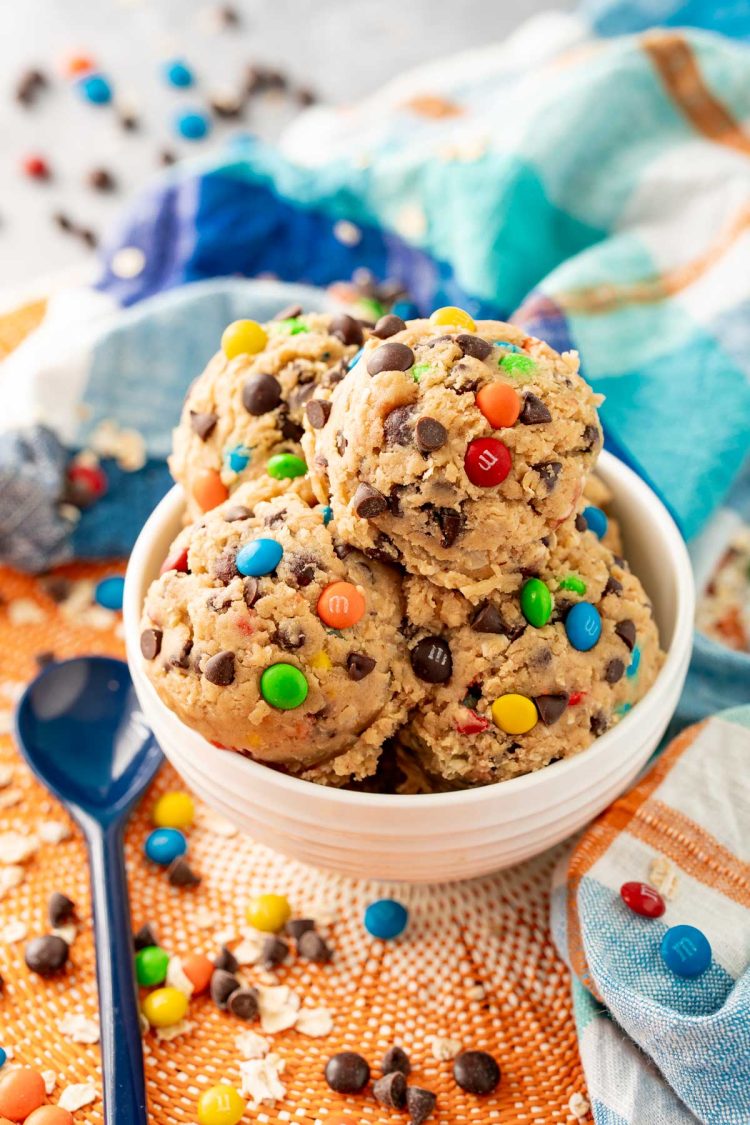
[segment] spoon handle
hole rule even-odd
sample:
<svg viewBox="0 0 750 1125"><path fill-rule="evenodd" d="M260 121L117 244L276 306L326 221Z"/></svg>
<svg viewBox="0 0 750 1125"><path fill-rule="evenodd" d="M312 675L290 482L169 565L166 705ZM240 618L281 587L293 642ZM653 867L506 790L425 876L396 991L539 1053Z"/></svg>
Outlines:
<svg viewBox="0 0 750 1125"><path fill-rule="evenodd" d="M91 822L87 827L87 839L90 859L100 1019L105 1122L109 1125L147 1125L147 1117L143 1057L134 966L134 958L123 843L123 824L115 823L102 826Z"/></svg>

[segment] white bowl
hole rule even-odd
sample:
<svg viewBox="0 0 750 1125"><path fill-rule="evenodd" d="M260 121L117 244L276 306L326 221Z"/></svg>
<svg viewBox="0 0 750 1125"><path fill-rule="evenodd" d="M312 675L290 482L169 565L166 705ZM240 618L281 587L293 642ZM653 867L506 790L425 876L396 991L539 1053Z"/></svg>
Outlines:
<svg viewBox="0 0 750 1125"><path fill-rule="evenodd" d="M184 502L181 489L175 487L160 503L144 527L131 556L125 585L124 616L130 670L144 714L172 765L199 797L257 840L299 860L352 876L420 883L438 882L479 876L529 858L580 829L624 791L651 755L671 718L684 682L691 653L694 606L693 578L685 546L675 524L658 498L633 472L609 454L603 452L596 470L615 495L613 510L622 525L628 560L650 594L667 659L653 687L631 712L581 754L526 776L477 789L444 794L413 796L355 793L318 786L280 773L229 751L221 751L182 723L161 701L144 672L139 643L139 622L144 596L181 524Z"/></svg>

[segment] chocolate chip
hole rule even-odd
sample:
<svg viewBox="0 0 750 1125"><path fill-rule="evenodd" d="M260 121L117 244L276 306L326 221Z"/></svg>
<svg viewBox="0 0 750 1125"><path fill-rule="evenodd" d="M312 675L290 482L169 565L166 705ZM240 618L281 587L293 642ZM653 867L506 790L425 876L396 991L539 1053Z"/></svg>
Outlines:
<svg viewBox="0 0 750 1125"><path fill-rule="evenodd" d="M280 964L285 960L289 953L289 947L287 943L274 935L266 938L263 945L261 953L261 960L263 967L268 969Z"/></svg>
<svg viewBox="0 0 750 1125"><path fill-rule="evenodd" d="M432 452L442 447L447 441L448 433L445 427L437 420L428 416L423 416L418 421L415 428L415 440L418 449L423 452Z"/></svg>
<svg viewBox="0 0 750 1125"><path fill-rule="evenodd" d="M632 652L636 641L636 628L634 622L629 618L617 623L615 627L615 634L624 642L628 649Z"/></svg>
<svg viewBox="0 0 750 1125"><path fill-rule="evenodd" d="M215 969L211 977L210 988L210 994L213 1001L221 1010L226 1010L230 996L241 987L239 980L231 973L222 969Z"/></svg>
<svg viewBox="0 0 750 1125"><path fill-rule="evenodd" d="M212 573L213 577L227 586L238 574L236 563L237 550L233 548L227 548L218 555L213 564Z"/></svg>
<svg viewBox="0 0 750 1125"><path fill-rule="evenodd" d="M613 658L607 665L605 672L605 681L611 684L615 684L620 681L625 672L625 666L623 661L617 658Z"/></svg>
<svg viewBox="0 0 750 1125"><path fill-rule="evenodd" d="M242 505L237 505L227 509L223 514L223 517L226 522L235 522L251 518L252 514L251 510Z"/></svg>
<svg viewBox="0 0 750 1125"><path fill-rule="evenodd" d="M411 1117L410 1125L422 1125L433 1114L437 1100L436 1094L421 1087L408 1087L406 1093L407 1109Z"/></svg>
<svg viewBox="0 0 750 1125"><path fill-rule="evenodd" d="M238 1018L247 1021L253 1020L257 1019L259 1014L258 993L254 988L239 988L230 995L228 1003L228 1008L231 1013Z"/></svg>
<svg viewBox="0 0 750 1125"><path fill-rule="evenodd" d="M372 376L385 371L407 371L414 365L414 354L410 347L398 342L393 342L381 345L371 352L367 360L367 372Z"/></svg>
<svg viewBox="0 0 750 1125"><path fill-rule="evenodd" d="M536 463L532 466L539 475L540 481L548 495L553 492L557 484L560 473L562 469L562 463L558 461Z"/></svg>
<svg viewBox="0 0 750 1125"><path fill-rule="evenodd" d="M334 553L336 557L343 561L346 558L351 554L353 548L347 544L343 543L334 543Z"/></svg>
<svg viewBox="0 0 750 1125"><path fill-rule="evenodd" d="M138 930L133 936L133 942L135 953L145 948L159 945L158 939L151 925L147 923Z"/></svg>
<svg viewBox="0 0 750 1125"><path fill-rule="evenodd" d="M305 634L298 622L291 620L279 624L273 636L273 641L281 648L287 651L295 651L304 645L306 638Z"/></svg>
<svg viewBox="0 0 750 1125"><path fill-rule="evenodd" d="M117 119L118 123L123 130L129 132L136 131L140 125L140 120L136 114L129 110L122 110L117 115ZM159 155L162 157L167 153L163 152ZM166 162L162 159L162 164Z"/></svg>
<svg viewBox="0 0 750 1125"><path fill-rule="evenodd" d="M213 431L218 421L218 417L215 413L205 412L197 412L190 410L190 423L192 431L203 441L206 441Z"/></svg>
<svg viewBox="0 0 750 1125"><path fill-rule="evenodd" d="M464 519L461 513L448 508L438 508L433 510L432 515L441 530L441 546L448 549L454 545L463 527Z"/></svg>
<svg viewBox="0 0 750 1125"><path fill-rule="evenodd" d="M368 676L376 666L376 661L372 658L362 653L350 652L346 659L347 671L350 679L356 682L360 681Z"/></svg>
<svg viewBox="0 0 750 1125"><path fill-rule="evenodd" d="M46 935L31 940L26 946L24 956L27 967L32 971L43 977L52 975L63 969L68 960L69 954L68 944L60 937L56 935Z"/></svg>
<svg viewBox="0 0 750 1125"><path fill-rule="evenodd" d="M567 693L562 693L558 694L552 694L542 695L535 697L534 701L541 720L545 726L551 726L559 720L567 708L569 697Z"/></svg>
<svg viewBox="0 0 750 1125"><path fill-rule="evenodd" d="M346 1094L359 1093L367 1084L370 1077L370 1069L366 1060L360 1055L351 1051L343 1051L331 1057L326 1064L324 1074L326 1081L330 1088L339 1093Z"/></svg>
<svg viewBox="0 0 750 1125"><path fill-rule="evenodd" d="M403 514L401 503L401 497L406 490L406 485L395 484L390 487L388 498L388 505L390 513L396 517L401 517Z"/></svg>
<svg viewBox="0 0 750 1125"><path fill-rule="evenodd" d="M49 650L43 651L35 654L34 658L38 668L44 668L55 661L55 656L53 651Z"/></svg>
<svg viewBox="0 0 750 1125"><path fill-rule="evenodd" d="M400 1110L406 1108L406 1079L402 1073L394 1071L375 1081L373 1085L373 1093L375 1100L386 1108Z"/></svg>
<svg viewBox="0 0 750 1125"><path fill-rule="evenodd" d="M589 725L591 733L598 737L607 731L609 724L608 718L604 712L598 711L591 716Z"/></svg>
<svg viewBox="0 0 750 1125"><path fill-rule="evenodd" d="M242 390L242 403L246 410L253 416L261 416L275 409L281 403L282 393L280 383L272 374L258 374L248 379L245 383Z"/></svg>
<svg viewBox="0 0 750 1125"><path fill-rule="evenodd" d="M173 667L185 669L189 668L189 658L193 648L193 640L188 638L182 644L177 652L169 659L169 664Z"/></svg>
<svg viewBox="0 0 750 1125"><path fill-rule="evenodd" d="M43 582L43 587L44 591L49 598L57 604L64 602L70 595L73 589L73 583L68 579L62 576L53 576Z"/></svg>
<svg viewBox="0 0 750 1125"><path fill-rule="evenodd" d="M362 328L359 322L352 317L346 314L340 314L331 320L330 331L331 335L337 337L346 346L361 346L364 341L364 336Z"/></svg>
<svg viewBox="0 0 750 1125"><path fill-rule="evenodd" d="M276 313L272 319L275 321L279 321L289 319L294 319L301 315L303 311L302 306L298 304L291 304L286 306Z"/></svg>
<svg viewBox="0 0 750 1125"><path fill-rule="evenodd" d="M526 393L523 404L519 417L519 421L525 425L530 425L550 423L552 419L551 413L545 404L537 396L532 393Z"/></svg>
<svg viewBox="0 0 750 1125"><path fill-rule="evenodd" d="M16 86L15 91L15 97L19 104L28 107L34 104L39 93L47 84L47 80L42 72L35 68L30 69L23 73Z"/></svg>
<svg viewBox="0 0 750 1125"><path fill-rule="evenodd" d="M304 427L289 417L288 414L283 414L280 420L280 432L285 441L299 442L304 434ZM313 387L310 391L312 394Z"/></svg>
<svg viewBox="0 0 750 1125"><path fill-rule="evenodd" d="M298 919L292 919L285 925L285 932L296 941L299 941L303 934L315 930L315 923L313 919L300 918Z"/></svg>
<svg viewBox="0 0 750 1125"><path fill-rule="evenodd" d="M230 686L235 680L235 654L231 651L222 651L210 658L207 662L203 671L204 677L208 682L217 686Z"/></svg>
<svg viewBox="0 0 750 1125"><path fill-rule="evenodd" d="M483 339L474 335L468 334L461 334L456 337L456 342L460 348L463 355L468 355L481 361L486 359L492 353L492 345Z"/></svg>
<svg viewBox="0 0 750 1125"><path fill-rule="evenodd" d="M141 633L140 642L141 653L146 660L153 660L160 653L163 636L162 630L152 628L148 628Z"/></svg>
<svg viewBox="0 0 750 1125"><path fill-rule="evenodd" d="M506 635L506 626L500 613L496 607L489 602L485 602L475 613L471 621L471 628L478 632Z"/></svg>
<svg viewBox="0 0 750 1125"><path fill-rule="evenodd" d="M630 568L628 562L622 557L614 553L612 557L615 564L625 571L629 571Z"/></svg>
<svg viewBox="0 0 750 1125"><path fill-rule="evenodd" d="M623 584L613 576L610 575L605 586L603 593L604 595L611 594L618 596L623 592Z"/></svg>
<svg viewBox="0 0 750 1125"><path fill-rule="evenodd" d="M297 950L300 957L307 960L318 963L326 963L332 958L332 951L323 938L314 930L307 930L297 940Z"/></svg>
<svg viewBox="0 0 750 1125"><path fill-rule="evenodd" d="M224 971L229 974L235 974L239 968L239 963L233 954L226 945L222 945L220 952L214 960L214 965L215 969Z"/></svg>
<svg viewBox="0 0 750 1125"><path fill-rule="evenodd" d="M343 360L328 369L320 380L319 386L329 388L335 386L343 380L348 373L348 366L346 360Z"/></svg>
<svg viewBox="0 0 750 1125"><path fill-rule="evenodd" d="M87 184L94 190L104 192L112 191L116 186L116 181L111 172L104 168L95 168L90 171L86 178Z"/></svg>
<svg viewBox="0 0 750 1125"><path fill-rule="evenodd" d="M417 677L426 682L436 684L444 683L450 680L453 668L451 651L447 642L441 636L428 636L420 641L410 652L411 665Z"/></svg>
<svg viewBox="0 0 750 1125"><path fill-rule="evenodd" d="M381 1074L386 1075L397 1072L407 1076L411 1073L411 1065L409 1057L405 1051L399 1046L392 1046L386 1053L381 1064Z"/></svg>
<svg viewBox="0 0 750 1125"><path fill-rule="evenodd" d="M453 1073L456 1083L466 1092L477 1095L486 1095L492 1093L499 1084L501 1076L500 1069L495 1059L488 1052L473 1050L461 1052L454 1061Z"/></svg>
<svg viewBox="0 0 750 1125"><path fill-rule="evenodd" d="M372 331L372 335L381 339L387 339L399 332L405 330L407 326L405 321L400 317L394 314L388 314L379 318Z"/></svg>
<svg viewBox="0 0 750 1125"><path fill-rule="evenodd" d="M297 588L306 588L314 579L318 561L317 557L307 552L288 555L285 559L291 575Z"/></svg>
<svg viewBox="0 0 750 1125"><path fill-rule="evenodd" d="M582 533L586 531L588 527L587 521L583 515L580 513L575 516L575 526L576 530Z"/></svg>
<svg viewBox="0 0 750 1125"><path fill-rule="evenodd" d="M259 583L257 578L253 577L247 577L244 582L243 587L243 594L245 603L248 608L252 608L259 596Z"/></svg>
<svg viewBox="0 0 750 1125"><path fill-rule="evenodd" d="M177 856L168 867L167 875L170 885L177 887L187 887L196 886L201 883L201 877L194 873L187 860L182 856Z"/></svg>
<svg viewBox="0 0 750 1125"><path fill-rule="evenodd" d="M343 456L348 444L347 440L342 431L338 431L335 438L335 447L339 456Z"/></svg>
<svg viewBox="0 0 750 1125"><path fill-rule="evenodd" d="M388 444L396 444L404 446L411 444L413 437L412 417L414 412L414 407L409 405L394 408L388 413L383 422L384 437Z"/></svg>
<svg viewBox="0 0 750 1125"><path fill-rule="evenodd" d="M388 509L387 501L384 495L369 484L363 482L358 485L353 498L353 505L356 515L364 519L370 520L382 515Z"/></svg>
<svg viewBox="0 0 750 1125"><path fill-rule="evenodd" d="M446 385L457 394L474 393L479 389L480 383L480 379L476 377L474 369L471 366L459 361L452 368L446 381Z"/></svg>
<svg viewBox="0 0 750 1125"><path fill-rule="evenodd" d="M69 920L75 912L75 905L72 900L60 892L54 892L50 897L48 904L48 917L50 924L53 928L57 928Z"/></svg>
<svg viewBox="0 0 750 1125"><path fill-rule="evenodd" d="M589 452L598 446L600 439L600 433L597 427L592 424L587 424L584 428L582 434L582 444L580 448L580 452Z"/></svg>
<svg viewBox="0 0 750 1125"><path fill-rule="evenodd" d="M315 429L322 429L328 420L331 412L331 403L325 400L313 399L306 403L306 414L311 426Z"/></svg>

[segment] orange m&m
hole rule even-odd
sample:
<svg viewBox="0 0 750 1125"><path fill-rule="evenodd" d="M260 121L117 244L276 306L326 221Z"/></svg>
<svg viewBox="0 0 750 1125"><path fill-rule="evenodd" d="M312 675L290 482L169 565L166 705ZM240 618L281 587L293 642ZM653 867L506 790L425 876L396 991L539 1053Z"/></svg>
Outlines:
<svg viewBox="0 0 750 1125"><path fill-rule="evenodd" d="M24 1121L31 1113L46 1101L46 1088L41 1074L35 1069L23 1067L8 1072L0 1078L0 1116L4 1116L14 1122Z"/></svg>
<svg viewBox="0 0 750 1125"><path fill-rule="evenodd" d="M317 614L324 623L332 628L341 629L353 626L364 616L366 609L366 604L364 596L353 584L342 581L338 581L331 584L322 591L317 604Z"/></svg>
<svg viewBox="0 0 750 1125"><path fill-rule="evenodd" d="M25 1125L74 1125L74 1120L72 1114L64 1108L58 1105L45 1105L34 1110L30 1116L26 1118Z"/></svg>
<svg viewBox="0 0 750 1125"><path fill-rule="evenodd" d="M493 428L500 428L513 426L519 417L521 406L521 400L516 390L507 383L493 383L482 387L476 395L476 404L481 412Z"/></svg>
<svg viewBox="0 0 750 1125"><path fill-rule="evenodd" d="M202 511L209 511L225 501L228 497L229 493L218 472L214 470L206 470L196 475L193 487L193 496Z"/></svg>
<svg viewBox="0 0 750 1125"><path fill-rule="evenodd" d="M214 966L211 960L203 954L194 953L186 955L181 958L182 969L193 986L196 996L208 988L214 970Z"/></svg>

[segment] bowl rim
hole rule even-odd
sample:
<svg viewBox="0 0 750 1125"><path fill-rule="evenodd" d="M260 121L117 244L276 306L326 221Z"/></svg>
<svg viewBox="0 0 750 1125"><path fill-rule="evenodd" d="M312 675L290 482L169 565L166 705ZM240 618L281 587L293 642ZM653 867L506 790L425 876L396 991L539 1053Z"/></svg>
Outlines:
<svg viewBox="0 0 750 1125"><path fill-rule="evenodd" d="M661 524L668 551L661 559L671 564L676 590L676 604L672 638L662 667L648 692L621 721L578 754L528 774L484 786L435 794L394 794L364 793L321 785L283 773L234 751L221 751L187 725L164 704L142 668L139 658L142 574L149 560L155 538L161 533L164 522L184 503L183 488L177 484L163 497L142 528L128 562L123 603L123 610L128 663L134 680L171 724L178 724L187 735L182 753L187 754L188 739L198 739L215 753L233 753L238 768L246 770L249 791L254 783L271 786L294 797L315 797L332 805L404 811L476 805L488 806L503 795L507 798L519 796L551 782L563 784L568 776L593 765L595 758L607 754L614 743L628 736L660 707L660 691L681 675L686 662L685 653L691 651L695 600L693 574L686 545L670 513L657 495L632 469L605 449L600 455L596 468L630 491L642 506L651 508Z"/></svg>

